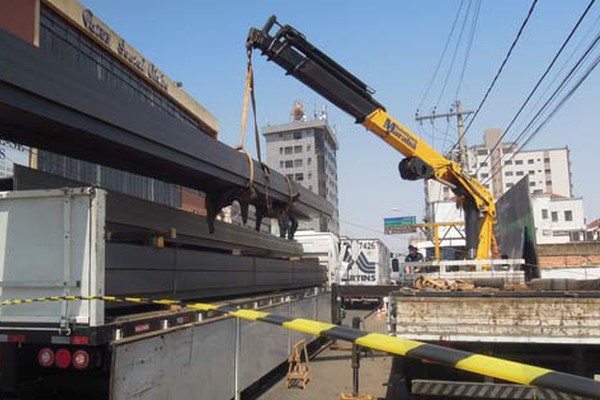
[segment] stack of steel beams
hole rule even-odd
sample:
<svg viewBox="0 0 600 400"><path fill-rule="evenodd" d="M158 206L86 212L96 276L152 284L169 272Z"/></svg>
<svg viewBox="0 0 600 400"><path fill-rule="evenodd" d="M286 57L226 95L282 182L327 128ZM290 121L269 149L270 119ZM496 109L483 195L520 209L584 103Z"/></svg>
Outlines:
<svg viewBox="0 0 600 400"><path fill-rule="evenodd" d="M325 281L325 273L317 261L299 261L303 249L297 242L286 240L245 227L219 222L215 233L209 234L205 217L148 201L117 193L111 192L107 194L106 213L106 229L107 233L105 271L105 281L106 293L113 295L136 295L188 299L234 296L322 285ZM13 190L49 189L81 185L61 177L23 167L16 166L11 184L4 186ZM158 237L165 243L159 248L150 239Z"/></svg>
<svg viewBox="0 0 600 400"><path fill-rule="evenodd" d="M20 143L196 189L206 192L209 200L209 215L215 216L215 210L245 196L244 191L252 174L256 196L246 200L260 209L285 210L301 218L322 213L331 215L333 208L325 199L294 183L288 184L284 176L273 171L266 173L258 162L250 163L245 155L197 130L169 115L159 113L148 103L123 95L123 91L98 78L97 73L79 69L73 60L53 56L4 32L0 31L0 100L0 137ZM290 209L287 207L291 197L295 199ZM267 202L273 207L264 207Z"/></svg>

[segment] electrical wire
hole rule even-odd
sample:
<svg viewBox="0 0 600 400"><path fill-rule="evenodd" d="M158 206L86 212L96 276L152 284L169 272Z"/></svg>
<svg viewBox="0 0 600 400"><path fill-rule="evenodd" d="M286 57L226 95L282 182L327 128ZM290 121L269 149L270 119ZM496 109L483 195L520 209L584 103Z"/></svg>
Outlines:
<svg viewBox="0 0 600 400"><path fill-rule="evenodd" d="M485 163L491 156L508 133L537 90L552 68L578 29L587 14L596 0L591 0L583 12L555 55L550 63L547 67L542 75L538 80L526 99L519 108L519 109L510 122L482 163ZM479 172L481 166L476 170L475 175ZM471 122L474 121L472 117Z"/></svg>
<svg viewBox="0 0 600 400"><path fill-rule="evenodd" d="M532 127L537 121L550 104L564 89L577 72L583 65L593 50L597 47L600 42L600 33L598 33L592 42L588 45L586 50L564 78L548 99L518 136L515 143L518 143ZM591 65L586 72L572 89L576 90L591 72L589 68L595 68L596 59L594 60ZM521 152L522 148L532 140L532 137L529 137L519 150L512 154L512 157L507 161L511 161L515 156ZM491 168L492 172L502 160L500 158ZM562 102L569 99L572 94L570 91L569 94L561 101L561 105L565 103ZM538 131L548 122L546 121L536 129L536 136ZM500 172L500 168L492 174L491 179ZM553 111L552 114L553 116L556 111Z"/></svg>
<svg viewBox="0 0 600 400"><path fill-rule="evenodd" d="M481 0L478 0L476 6L472 19L470 31L467 43L466 52L461 71L459 80L455 94L454 99L458 99L460 90L464 77L472 46L474 40L475 34L480 12L481 6Z"/></svg>
<svg viewBox="0 0 600 400"><path fill-rule="evenodd" d="M475 120L496 84L499 78L510 58L512 53L520 39L524 30L528 23L538 1L539 0L533 0L533 1L524 20L521 25L510 47L492 81L482 99L477 107L475 112L469 121L465 129L464 136L469 132L470 128ZM460 141L457 141L450 151L452 151L459 147Z"/></svg>
<svg viewBox="0 0 600 400"><path fill-rule="evenodd" d="M450 42L456 28L456 25L462 10L464 4L464 0L461 0L459 7L457 11L449 34L447 38L442 52L434 72L425 92L422 97L417 108L417 113L422 106L431 89L439 71L448 48Z"/></svg>
<svg viewBox="0 0 600 400"><path fill-rule="evenodd" d="M461 28L456 44L450 64L440 93L438 97L437 101L433 109L437 109L445 92L450 76L453 70L456 58L462 39L472 4L472 2L469 2L462 24Z"/></svg>
<svg viewBox="0 0 600 400"><path fill-rule="evenodd" d="M555 75L544 91L531 108L536 110L542 101L548 94L558 79L566 69L568 65L570 60L574 59L576 55L583 45L587 40L592 32L594 32L600 21L600 15L598 15L595 20L590 27L573 51L567 56L565 61L559 70Z"/></svg>
<svg viewBox="0 0 600 400"><path fill-rule="evenodd" d="M509 160L513 160L516 155L520 153L525 146L538 134L581 86L600 62L600 55L598 55L591 64L568 92L536 128L527 138L519 150L513 153ZM536 120L561 91L565 88L567 83L571 80L575 73L581 66L583 62L600 41L600 34L598 34L595 39L586 52L563 80L560 85L536 115L532 121ZM482 184L484 184L490 181L498 172L496 172ZM529 123L523 132L529 130L533 123ZM498 162L493 167L497 166Z"/></svg>

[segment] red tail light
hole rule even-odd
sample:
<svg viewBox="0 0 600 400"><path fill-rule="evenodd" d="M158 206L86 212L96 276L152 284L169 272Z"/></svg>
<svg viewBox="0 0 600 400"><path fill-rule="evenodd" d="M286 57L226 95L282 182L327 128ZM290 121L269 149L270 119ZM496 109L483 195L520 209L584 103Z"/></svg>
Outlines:
<svg viewBox="0 0 600 400"><path fill-rule="evenodd" d="M38 362L41 366L45 367L49 367L53 365L55 358L54 352L49 348L42 348L38 353Z"/></svg>
<svg viewBox="0 0 600 400"><path fill-rule="evenodd" d="M65 369L69 367L71 363L72 359L72 356L70 351L66 349L60 349L56 351L55 358L55 364L58 368Z"/></svg>
<svg viewBox="0 0 600 400"><path fill-rule="evenodd" d="M90 361L90 357L88 353L84 350L78 350L73 353L72 361L74 368L80 370L84 369L89 365Z"/></svg>

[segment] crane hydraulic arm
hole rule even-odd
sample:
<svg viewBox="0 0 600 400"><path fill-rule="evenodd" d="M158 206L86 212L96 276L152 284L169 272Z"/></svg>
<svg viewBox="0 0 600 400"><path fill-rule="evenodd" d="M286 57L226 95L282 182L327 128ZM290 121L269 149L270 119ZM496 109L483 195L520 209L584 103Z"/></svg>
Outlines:
<svg viewBox="0 0 600 400"><path fill-rule="evenodd" d="M464 211L465 221L467 254L469 258L490 259L492 246L495 242L493 232L496 211L492 195L481 183L461 169L456 162L445 157L434 149L387 113L385 107L373 98L373 91L364 83L310 43L305 36L289 25L282 26L277 23L276 16L272 16L262 29L251 28L248 36L247 47L249 52L257 48L270 60L282 67L286 72L299 80L353 117L368 130L374 133L406 157L399 165L399 170L403 179L413 180L422 179L434 179L451 188ZM270 32L276 24L279 28L272 36Z"/></svg>

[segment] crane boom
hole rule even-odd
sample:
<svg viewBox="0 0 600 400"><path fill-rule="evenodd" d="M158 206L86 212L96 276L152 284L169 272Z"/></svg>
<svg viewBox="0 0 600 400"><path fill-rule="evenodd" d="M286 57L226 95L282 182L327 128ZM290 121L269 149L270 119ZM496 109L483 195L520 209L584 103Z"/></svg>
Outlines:
<svg viewBox="0 0 600 400"><path fill-rule="evenodd" d="M373 98L373 91L363 82L309 42L304 35L289 25L282 26L277 23L276 16L272 16L262 29L251 28L247 41L248 50L259 49L267 58L280 66L289 74L293 76L353 117L368 130L374 133L406 157L399 163L399 170L403 179L411 180L424 179L434 179L451 188L464 211L465 221L467 254L469 258L486 259L490 258L493 240L493 226L496 214L493 196L481 183L461 169L458 163L445 157L387 113L385 107ZM272 36L270 32L275 24L280 27Z"/></svg>

